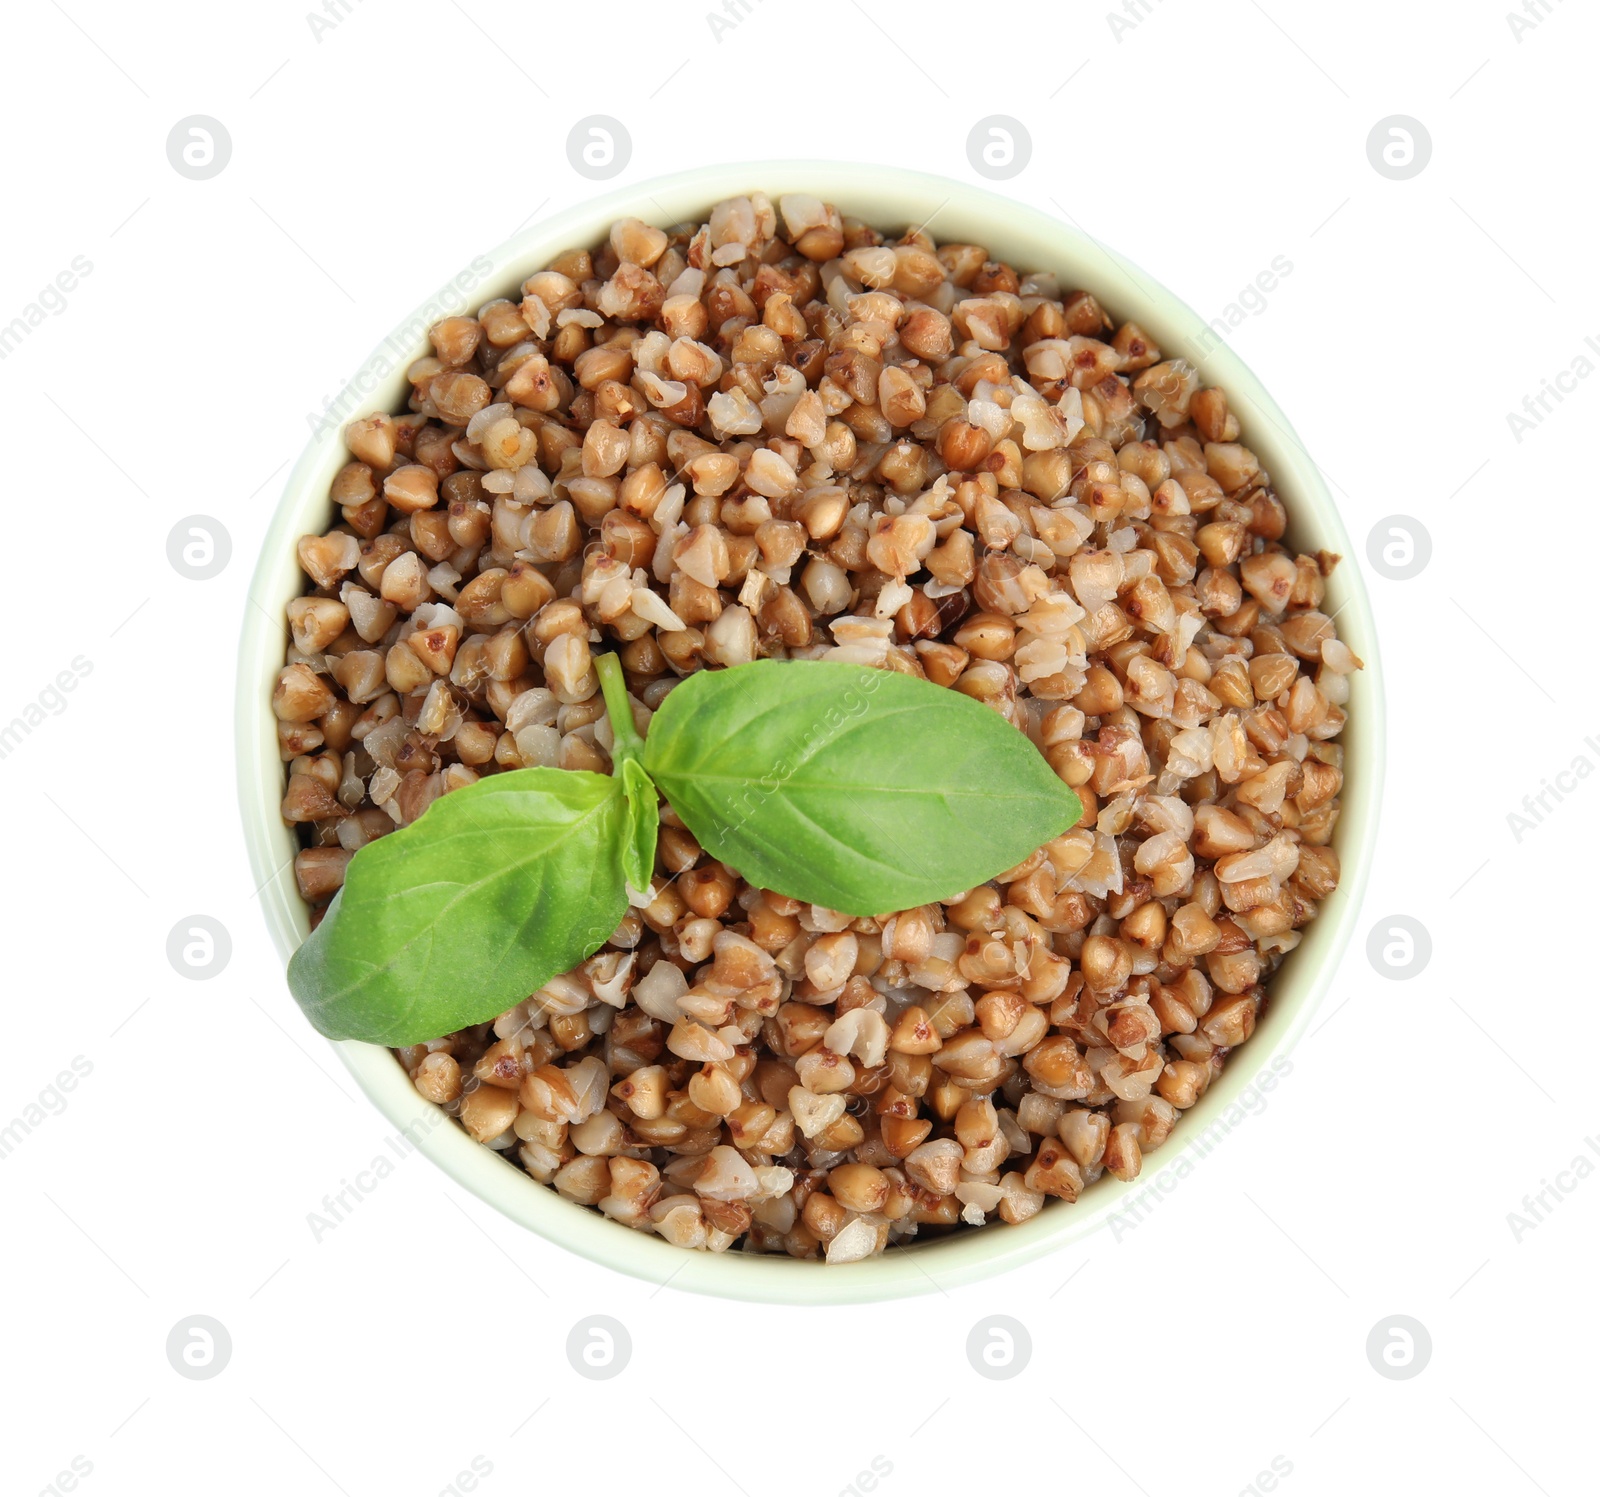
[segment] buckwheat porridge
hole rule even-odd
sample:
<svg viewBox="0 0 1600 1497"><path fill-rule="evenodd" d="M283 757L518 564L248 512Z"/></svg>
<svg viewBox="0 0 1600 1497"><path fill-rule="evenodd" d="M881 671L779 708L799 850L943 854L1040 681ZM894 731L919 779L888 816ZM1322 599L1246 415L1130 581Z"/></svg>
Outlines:
<svg viewBox="0 0 1600 1497"><path fill-rule="evenodd" d="M672 230L624 219L602 245L568 251L505 298L431 328L432 353L411 365L409 409L352 422L329 530L298 542L307 587L288 609L293 642L273 698L288 779L282 814L300 829L297 884L318 919L356 851L478 777L532 765L609 772L611 738L593 662L617 651L641 727L685 675L767 657L837 659L907 673L985 703L1024 732L1085 806L1080 823L993 881L936 904L855 919L747 885L662 807L656 873L602 950L492 1022L395 1052L419 1091L475 1138L566 1198L683 1247L856 1261L915 1238L1025 1220L1107 1175L1132 1180L1253 1032L1278 965L1336 884L1342 725L1355 658L1320 607L1335 558L1286 545L1286 510L1221 391L1086 292L990 258L983 246L879 232L812 196L750 194Z"/></svg>

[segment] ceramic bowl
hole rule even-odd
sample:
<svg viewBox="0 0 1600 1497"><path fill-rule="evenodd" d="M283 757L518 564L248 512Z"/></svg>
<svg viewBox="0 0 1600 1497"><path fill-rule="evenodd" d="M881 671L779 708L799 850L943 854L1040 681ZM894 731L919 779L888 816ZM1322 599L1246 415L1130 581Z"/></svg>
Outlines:
<svg viewBox="0 0 1600 1497"><path fill-rule="evenodd" d="M1375 841L1384 743L1383 693L1371 611L1341 518L1314 464L1262 384L1190 308L1125 258L1060 220L989 191L943 178L860 164L784 162L704 168L624 187L543 220L477 260L381 343L301 455L284 489L255 571L239 656L237 718L239 790L244 830L266 920L284 962L308 933L307 913L291 875L296 836L278 814L284 781L269 698L286 646L285 605L302 590L294 543L330 524L329 482L347 459L340 432L350 417L405 407L405 367L428 351L425 328L436 319L504 295L518 297L521 282L567 248L599 244L615 219L631 215L662 226L703 216L716 201L748 191L813 193L886 231L926 224L938 240L978 242L1021 271L1053 271L1063 287L1092 290L1117 320L1136 319L1168 355L1183 354L1226 391L1247 442L1269 470L1291 518L1288 540L1301 551L1327 549L1347 558L1329 579L1326 611L1339 616L1339 633L1367 664L1351 681L1342 815L1333 841L1342 865L1341 883L1275 977L1256 1033L1134 1182L1099 1179L1074 1206L1054 1201L1027 1223L958 1232L851 1265L833 1266L769 1255L689 1253L567 1201L470 1137L419 1096L389 1050L356 1042L333 1043L338 1056L379 1111L452 1179L522 1226L582 1257L646 1280L728 1298L799 1304L866 1302L947 1288L996 1274L1088 1236L1196 1141L1204 1147L1260 1105L1337 971L1359 909ZM278 1000L288 1023L302 1023L285 986Z"/></svg>

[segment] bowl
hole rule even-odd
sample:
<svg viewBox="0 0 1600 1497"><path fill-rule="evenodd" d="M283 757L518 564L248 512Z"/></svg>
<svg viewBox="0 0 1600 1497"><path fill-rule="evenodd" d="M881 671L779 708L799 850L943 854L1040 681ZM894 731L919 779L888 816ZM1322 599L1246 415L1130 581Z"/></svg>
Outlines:
<svg viewBox="0 0 1600 1497"><path fill-rule="evenodd" d="M269 697L287 645L285 606L301 591L295 541L330 521L329 483L345 459L343 422L370 411L403 409L406 366L427 351L426 326L439 318L509 293L564 249L600 243L614 220L629 215L663 226L701 215L717 201L749 191L814 193L882 229L929 224L937 239L978 242L1022 271L1055 271L1063 288L1091 289L1120 320L1132 318L1153 334L1163 352L1187 355L1209 383L1221 385L1291 514L1288 540L1303 552L1326 548L1347 558L1329 579L1325 607L1367 668L1352 678L1345 743L1347 777L1334 844L1342 865L1341 883L1275 976L1254 1037L1132 1182L1102 1177L1073 1205L1055 1202L1021 1226L993 1225L891 1250L878 1258L837 1266L761 1254L689 1252L569 1202L463 1132L416 1092L398 1061L384 1048L351 1041L328 1042L377 1109L453 1180L525 1228L585 1258L644 1280L726 1298L796 1304L859 1303L948 1289L1038 1258L1091 1235L1185 1150L1189 1140L1213 1139L1260 1098L1256 1080L1276 1081L1272 1067L1302 1035L1333 977L1358 913L1376 838L1384 737L1383 691L1370 606L1341 519L1312 460L1260 382L1192 310L1127 259L1059 220L988 191L945 178L868 165L801 161L703 168L614 190L528 227L483 257L398 326L338 399L292 470L263 544L242 629L236 711L239 798L248 851L272 939L285 963L310 930L290 867L298 842L278 813L284 784Z"/></svg>

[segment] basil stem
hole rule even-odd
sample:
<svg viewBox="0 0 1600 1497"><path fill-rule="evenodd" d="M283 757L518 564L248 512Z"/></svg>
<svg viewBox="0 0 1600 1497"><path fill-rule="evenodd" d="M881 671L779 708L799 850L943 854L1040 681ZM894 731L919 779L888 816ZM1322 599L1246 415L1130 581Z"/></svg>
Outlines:
<svg viewBox="0 0 1600 1497"><path fill-rule="evenodd" d="M622 666L615 652L600 655L595 663L613 733L613 774L621 780L628 805L623 847L623 867L629 893L643 898L651 886L659 824L658 795L643 765L644 741L637 732Z"/></svg>
<svg viewBox="0 0 1600 1497"><path fill-rule="evenodd" d="M612 729L614 744L612 756L614 766L619 766L624 759L642 760L644 743L636 729L623 671L619 658L614 652L598 655L595 664Z"/></svg>

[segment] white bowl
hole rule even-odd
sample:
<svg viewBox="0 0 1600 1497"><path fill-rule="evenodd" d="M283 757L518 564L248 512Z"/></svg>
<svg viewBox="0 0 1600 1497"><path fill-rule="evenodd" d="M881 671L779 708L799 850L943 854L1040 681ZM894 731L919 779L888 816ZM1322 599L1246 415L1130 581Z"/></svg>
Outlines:
<svg viewBox="0 0 1600 1497"><path fill-rule="evenodd" d="M329 483L347 457L341 438L342 422L358 414L404 408L406 365L425 354L428 322L516 291L522 281L567 248L597 245L617 218L632 215L663 226L701 216L718 200L750 191L814 193L882 229L928 224L938 240L980 243L1021 271L1056 271L1063 287L1093 291L1118 320L1134 318L1166 353L1190 356L1208 383L1222 386L1289 510L1289 540L1302 550L1327 549L1347 557L1329 580L1326 608L1367 668L1351 680L1342 813L1333 843L1343 866L1340 885L1274 978L1255 1035L1147 1165L1157 1171L1235 1106L1259 1073L1297 1041L1332 979L1359 909L1376 835L1384 740L1384 703L1372 615L1347 535L1319 473L1275 403L1235 353L1214 343L1202 318L1123 257L1049 216L963 182L885 168L820 161L709 167L621 188L537 223L473 264L479 276L454 305L427 304L399 325L334 407L341 417L309 443L286 484L253 579L240 650L236 715L240 802L249 852L271 933L285 963L309 930L291 869L297 839L278 813L284 784L269 696L286 647L285 605L302 590L294 542L330 523ZM642 1279L736 1299L807 1304L875 1301L973 1282L1088 1236L1147 1181L1101 1178L1075 1205L1053 1202L1026 1224L961 1231L851 1265L833 1267L771 1255L690 1253L567 1201L467 1135L415 1091L397 1060L384 1048L346 1040L332 1046L376 1107L448 1175L513 1220L575 1253Z"/></svg>

